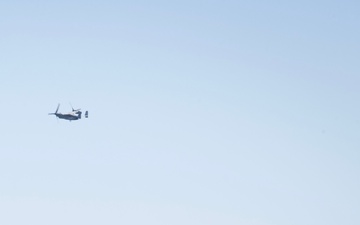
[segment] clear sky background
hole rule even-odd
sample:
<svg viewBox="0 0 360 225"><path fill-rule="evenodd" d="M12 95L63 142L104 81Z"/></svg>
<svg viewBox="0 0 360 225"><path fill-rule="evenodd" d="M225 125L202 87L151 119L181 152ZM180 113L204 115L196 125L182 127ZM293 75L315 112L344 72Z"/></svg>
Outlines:
<svg viewBox="0 0 360 225"><path fill-rule="evenodd" d="M1 109L0 132L0 225L76 225L80 224L135 225L320 225L360 225L360 146L359 67L360 49L360 4L356 1L325 0L223 1L141 1L47 1L0 1L0 91ZM72 122L60 120L46 114L55 111L57 104L61 103L60 112L71 111L70 101L75 108L89 110L90 118Z"/></svg>

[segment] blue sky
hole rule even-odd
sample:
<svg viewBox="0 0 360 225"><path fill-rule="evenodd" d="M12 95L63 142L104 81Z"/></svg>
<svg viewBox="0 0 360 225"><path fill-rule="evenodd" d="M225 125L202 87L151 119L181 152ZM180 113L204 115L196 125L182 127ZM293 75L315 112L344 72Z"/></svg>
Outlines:
<svg viewBox="0 0 360 225"><path fill-rule="evenodd" d="M41 1L4 1L0 3L0 96L2 107L0 154L0 224L16 225L25 224L43 225L48 224L133 224L280 225L359 224L360 197L359 164L359 82L359 3L352 1L163 1L71 1L51 2ZM70 122L47 116L61 103L60 112L71 110L69 103L90 112L90 119Z"/></svg>

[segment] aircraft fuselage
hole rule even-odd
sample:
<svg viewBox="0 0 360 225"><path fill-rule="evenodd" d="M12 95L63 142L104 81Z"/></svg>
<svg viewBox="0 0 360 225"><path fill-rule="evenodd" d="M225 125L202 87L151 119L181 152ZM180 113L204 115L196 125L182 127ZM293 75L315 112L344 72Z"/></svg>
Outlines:
<svg viewBox="0 0 360 225"><path fill-rule="evenodd" d="M72 112L66 113L58 113L58 112L60 105L59 103L58 106L55 112L56 113L49 113L49 115L54 115L59 118L71 121L73 120L77 120L81 119L82 113L80 110L81 109L74 110L72 107ZM88 111L85 112L85 117L88 118Z"/></svg>
<svg viewBox="0 0 360 225"><path fill-rule="evenodd" d="M79 115L75 114L67 114L57 113L55 114L58 118L68 120L77 120L81 118Z"/></svg>

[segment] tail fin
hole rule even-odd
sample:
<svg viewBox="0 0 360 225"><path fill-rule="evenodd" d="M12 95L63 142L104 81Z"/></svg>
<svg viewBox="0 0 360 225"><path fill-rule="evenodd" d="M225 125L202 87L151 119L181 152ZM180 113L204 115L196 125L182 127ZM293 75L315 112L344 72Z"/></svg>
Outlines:
<svg viewBox="0 0 360 225"><path fill-rule="evenodd" d="M78 119L81 119L82 112L80 111L79 110L76 114L78 115Z"/></svg>

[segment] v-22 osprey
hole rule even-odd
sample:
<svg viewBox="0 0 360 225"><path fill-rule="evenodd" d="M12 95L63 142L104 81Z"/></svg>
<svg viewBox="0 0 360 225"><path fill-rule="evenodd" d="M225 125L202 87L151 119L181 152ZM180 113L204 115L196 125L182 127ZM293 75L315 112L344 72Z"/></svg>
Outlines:
<svg viewBox="0 0 360 225"><path fill-rule="evenodd" d="M81 119L82 113L81 109L77 109L75 110L71 105L72 109L72 112L64 113L60 113L58 112L60 105L59 103L56 110L54 113L50 113L47 115L54 115L59 118L67 120L71 122L73 120L77 120ZM88 118L88 111L86 111L85 114L85 118Z"/></svg>

